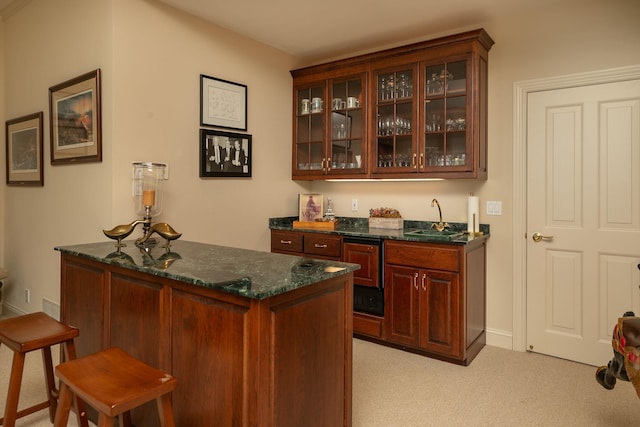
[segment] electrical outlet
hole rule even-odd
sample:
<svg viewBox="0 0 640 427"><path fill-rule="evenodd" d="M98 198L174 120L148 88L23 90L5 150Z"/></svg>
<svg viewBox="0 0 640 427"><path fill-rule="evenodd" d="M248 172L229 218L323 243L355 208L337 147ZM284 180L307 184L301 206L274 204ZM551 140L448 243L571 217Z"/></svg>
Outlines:
<svg viewBox="0 0 640 427"><path fill-rule="evenodd" d="M31 300L30 289L25 289L25 303L30 303Z"/></svg>
<svg viewBox="0 0 640 427"><path fill-rule="evenodd" d="M352 199L351 204L351 209L353 212L357 212L359 209L359 203L358 199Z"/></svg>

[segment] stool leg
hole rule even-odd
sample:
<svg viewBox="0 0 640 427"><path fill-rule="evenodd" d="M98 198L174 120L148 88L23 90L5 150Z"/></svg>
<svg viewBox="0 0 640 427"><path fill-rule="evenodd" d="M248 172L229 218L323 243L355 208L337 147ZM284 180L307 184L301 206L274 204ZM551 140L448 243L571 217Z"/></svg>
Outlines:
<svg viewBox="0 0 640 427"><path fill-rule="evenodd" d="M14 427L17 415L17 410L21 385L23 371L25 358L25 354L20 352L14 352L13 360L5 410L5 414L3 422L3 427Z"/></svg>
<svg viewBox="0 0 640 427"><path fill-rule="evenodd" d="M119 415L120 425L122 427L132 427L131 416L131 411L127 411Z"/></svg>
<svg viewBox="0 0 640 427"><path fill-rule="evenodd" d="M59 400L54 422L54 427L66 427L68 423L68 419L73 397L72 393L70 389L65 383L61 383Z"/></svg>
<svg viewBox="0 0 640 427"><path fill-rule="evenodd" d="M168 393L161 396L156 399L161 427L175 427L175 423L173 415L171 399Z"/></svg>
<svg viewBox="0 0 640 427"><path fill-rule="evenodd" d="M114 417L111 417L104 413L100 412L99 417L98 427L114 427L115 425L114 421L115 421Z"/></svg>
<svg viewBox="0 0 640 427"><path fill-rule="evenodd" d="M73 406L75 410L77 418L78 426L83 427L88 427L88 421L85 403L80 399L73 395ZM65 341L63 348L65 359L67 361L76 359L76 355L75 346L73 339Z"/></svg>
<svg viewBox="0 0 640 427"><path fill-rule="evenodd" d="M45 383L47 396L49 403L49 408L50 420L53 424L54 420L57 406L57 391L54 378L53 371L53 366L51 353L51 349L47 346L42 348L43 367L45 375Z"/></svg>

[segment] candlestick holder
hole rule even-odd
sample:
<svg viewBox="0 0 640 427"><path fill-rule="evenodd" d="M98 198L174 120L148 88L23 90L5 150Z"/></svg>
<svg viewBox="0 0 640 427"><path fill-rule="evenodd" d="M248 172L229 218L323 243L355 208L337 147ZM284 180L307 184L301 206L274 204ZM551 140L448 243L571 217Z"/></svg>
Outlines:
<svg viewBox="0 0 640 427"><path fill-rule="evenodd" d="M129 224L119 225L110 230L103 230L104 235L117 241L116 246L118 251L126 245L121 241L133 232L137 225L143 224L143 235L135 241L136 246L143 248L153 247L157 245L157 240L151 236L156 233L167 241L164 247L169 248L172 240L178 239L181 235L167 223L152 223L152 218L160 214L162 207L162 191L161 184L165 177L166 165L161 163L143 162L135 162L133 166L133 194L136 213L144 219L134 221Z"/></svg>

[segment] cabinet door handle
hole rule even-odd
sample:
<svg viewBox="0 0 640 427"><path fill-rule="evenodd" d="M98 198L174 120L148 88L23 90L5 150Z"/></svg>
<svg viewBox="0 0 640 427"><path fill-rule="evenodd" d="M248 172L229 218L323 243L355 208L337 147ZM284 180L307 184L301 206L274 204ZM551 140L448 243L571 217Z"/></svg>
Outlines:
<svg viewBox="0 0 640 427"><path fill-rule="evenodd" d="M326 244L317 244L317 242L314 246L316 247L314 248L326 248L329 246Z"/></svg>
<svg viewBox="0 0 640 427"><path fill-rule="evenodd" d="M413 154L412 165L414 169L417 168L416 157L417 156L415 153Z"/></svg>
<svg viewBox="0 0 640 427"><path fill-rule="evenodd" d="M420 155L420 163L419 165L421 169L424 167L424 155L422 152Z"/></svg>
<svg viewBox="0 0 640 427"><path fill-rule="evenodd" d="M290 240L280 240L281 245L282 244L291 245L292 243L292 241Z"/></svg>
<svg viewBox="0 0 640 427"><path fill-rule="evenodd" d="M331 158L329 158L331 157L327 158L326 167L327 171L330 171L331 169Z"/></svg>
<svg viewBox="0 0 640 427"><path fill-rule="evenodd" d="M414 286L416 290L419 290L418 284L417 283L418 273L415 273L413 280Z"/></svg>
<svg viewBox="0 0 640 427"><path fill-rule="evenodd" d="M426 291L426 285L425 281L426 277L426 273L425 275L423 272L421 280L421 285L423 290Z"/></svg>
<svg viewBox="0 0 640 427"><path fill-rule="evenodd" d="M323 158L321 164L321 166L324 173L326 170L326 160L327 159Z"/></svg>

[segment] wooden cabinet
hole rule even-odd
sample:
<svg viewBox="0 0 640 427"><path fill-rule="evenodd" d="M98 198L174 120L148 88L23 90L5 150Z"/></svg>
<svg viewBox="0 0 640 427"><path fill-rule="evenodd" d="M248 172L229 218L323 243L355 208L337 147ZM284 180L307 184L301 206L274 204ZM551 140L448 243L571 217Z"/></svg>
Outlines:
<svg viewBox="0 0 640 427"><path fill-rule="evenodd" d="M385 241L385 317L383 338L389 342L436 357L462 364L468 364L485 344L485 255L485 239L465 245L434 244L393 241Z"/></svg>
<svg viewBox="0 0 640 427"><path fill-rule="evenodd" d="M278 230L272 230L271 235L271 252L281 253L304 256L308 256L314 258L326 259L340 261L342 256L342 237L337 235L310 232Z"/></svg>
<svg viewBox="0 0 640 427"><path fill-rule="evenodd" d="M76 340L77 353L81 357L112 346L118 346L144 362L170 373L178 379L178 388L171 394L177 426L351 426L352 316L352 277L350 273L260 300L248 298L155 275L153 269L148 273L116 265L64 253L61 262L61 316L63 321L80 328L80 335ZM159 425L155 403L151 402L132 412L132 422L139 427Z"/></svg>
<svg viewBox="0 0 640 427"><path fill-rule="evenodd" d="M294 80L293 179L362 178L487 178L487 107L488 53L494 42L483 29L468 32L296 70L291 71Z"/></svg>
<svg viewBox="0 0 640 427"><path fill-rule="evenodd" d="M343 261L345 262L358 264L362 267L354 272L354 284L374 288L380 288L380 246L360 243L345 242L343 245Z"/></svg>
<svg viewBox="0 0 640 427"><path fill-rule="evenodd" d="M335 177L353 177L367 173L367 117L364 103L367 98L367 74L362 66L314 74L294 80L294 138L292 171L296 179L311 179Z"/></svg>
<svg viewBox="0 0 640 427"><path fill-rule="evenodd" d="M355 335L382 338L382 326L384 321L383 312L376 314L372 312L379 307L383 309L384 294L381 281L381 247L377 244L346 242L343 245L343 261L360 265L361 269L354 271L354 312L353 327Z"/></svg>

